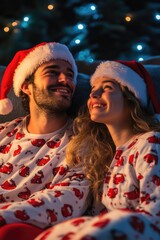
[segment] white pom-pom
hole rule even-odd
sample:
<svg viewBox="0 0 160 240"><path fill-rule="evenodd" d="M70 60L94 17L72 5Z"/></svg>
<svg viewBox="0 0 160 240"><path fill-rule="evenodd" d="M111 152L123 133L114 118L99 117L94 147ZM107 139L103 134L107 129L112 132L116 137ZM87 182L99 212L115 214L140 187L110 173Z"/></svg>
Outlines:
<svg viewBox="0 0 160 240"><path fill-rule="evenodd" d="M0 114L2 115L6 115L12 111L13 110L13 106L11 100L7 98L0 100Z"/></svg>

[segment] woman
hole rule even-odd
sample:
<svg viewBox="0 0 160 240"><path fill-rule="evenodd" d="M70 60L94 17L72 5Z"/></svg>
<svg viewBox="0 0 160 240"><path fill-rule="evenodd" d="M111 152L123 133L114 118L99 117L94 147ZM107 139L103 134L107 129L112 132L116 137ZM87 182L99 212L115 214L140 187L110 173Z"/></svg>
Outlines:
<svg viewBox="0 0 160 240"><path fill-rule="evenodd" d="M138 239L143 240L160 239L160 127L159 120L160 106L156 97L153 82L148 73L140 63L133 61L106 61L99 65L91 78L91 84L92 90L87 104L90 113L83 111L75 121L75 136L70 142L68 149L68 158L71 164L75 164L80 161L84 161L84 167L88 177L92 183L94 198L99 199L98 192L103 180L103 189L101 199L105 207L106 211L96 216L92 217L88 216L74 219L67 221L47 230L35 240L65 239L82 240L101 240L106 239L133 240Z"/></svg>

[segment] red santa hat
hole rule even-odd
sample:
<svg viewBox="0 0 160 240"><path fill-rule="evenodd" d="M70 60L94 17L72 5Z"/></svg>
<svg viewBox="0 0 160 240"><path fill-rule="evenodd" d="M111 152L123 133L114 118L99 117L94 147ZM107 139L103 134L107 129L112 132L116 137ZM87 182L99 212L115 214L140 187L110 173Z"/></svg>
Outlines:
<svg viewBox="0 0 160 240"><path fill-rule="evenodd" d="M128 61L119 60L115 61L106 61L99 64L91 78L91 84L99 77L107 76L108 77L115 80L122 85L128 87L129 90L134 93L134 94L140 101L142 105L143 106L147 108L147 107L152 105L152 110L154 110L155 115L160 121L160 105L153 80L150 75L141 63L134 61Z"/></svg>
<svg viewBox="0 0 160 240"><path fill-rule="evenodd" d="M60 59L68 61L71 65L74 73L74 81L76 85L77 73L77 67L74 59L71 53L66 45L60 43L52 42L43 42L31 48L26 50L24 50L18 51L6 69L1 82L0 91L0 114L4 114L3 115L7 114L12 111L13 108L12 103L8 97L7 99L7 94L8 94L13 84L13 90L14 88L15 95L19 97L21 89L21 87L25 80L27 78L41 65L44 63L54 59Z"/></svg>

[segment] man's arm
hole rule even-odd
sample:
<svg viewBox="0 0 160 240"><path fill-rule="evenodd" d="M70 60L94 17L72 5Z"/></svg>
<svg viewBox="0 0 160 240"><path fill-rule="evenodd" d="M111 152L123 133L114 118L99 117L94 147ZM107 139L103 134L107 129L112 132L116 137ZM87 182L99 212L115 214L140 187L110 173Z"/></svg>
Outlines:
<svg viewBox="0 0 160 240"><path fill-rule="evenodd" d="M63 168L60 168L56 171L61 171L62 176L61 181L56 184L52 184L52 182L46 186L46 188L31 195L29 199L24 201L19 202L7 203L0 204L0 225L2 226L9 223L20 222L30 223L34 225L38 226L44 229L49 226L56 224L65 220L83 215L89 203L88 199L89 191L89 183L86 179L81 166L74 168L70 169L63 174Z"/></svg>

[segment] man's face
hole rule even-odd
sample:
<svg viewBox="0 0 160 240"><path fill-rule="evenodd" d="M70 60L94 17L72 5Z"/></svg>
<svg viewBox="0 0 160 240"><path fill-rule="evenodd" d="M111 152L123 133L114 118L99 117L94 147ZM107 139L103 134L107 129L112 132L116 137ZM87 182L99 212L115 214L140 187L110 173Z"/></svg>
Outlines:
<svg viewBox="0 0 160 240"><path fill-rule="evenodd" d="M56 114L60 114L66 112L66 110L70 107L73 93L75 89L75 84L73 81L74 74L71 66L69 62L62 60L53 60L40 66L36 71L34 75L34 83L28 86L30 88L31 92L30 100L30 104L34 104L40 109L47 112Z"/></svg>

